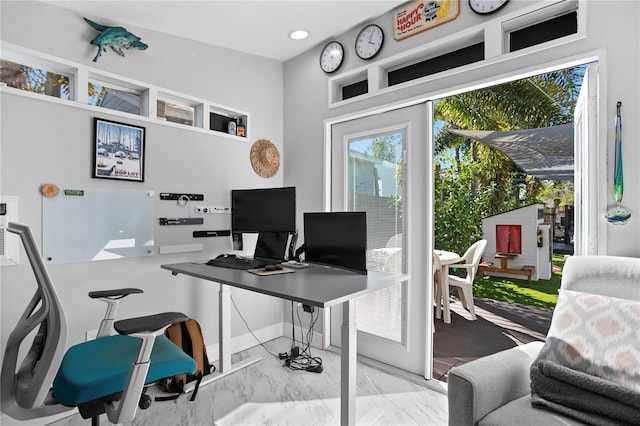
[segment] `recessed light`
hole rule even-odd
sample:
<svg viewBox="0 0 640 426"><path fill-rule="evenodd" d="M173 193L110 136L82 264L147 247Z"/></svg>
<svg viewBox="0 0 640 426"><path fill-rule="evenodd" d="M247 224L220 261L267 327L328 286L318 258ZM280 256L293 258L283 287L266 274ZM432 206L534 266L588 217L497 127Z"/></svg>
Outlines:
<svg viewBox="0 0 640 426"><path fill-rule="evenodd" d="M310 35L309 34L306 30L296 30L289 33L289 37L292 39L297 40L301 40L306 38Z"/></svg>

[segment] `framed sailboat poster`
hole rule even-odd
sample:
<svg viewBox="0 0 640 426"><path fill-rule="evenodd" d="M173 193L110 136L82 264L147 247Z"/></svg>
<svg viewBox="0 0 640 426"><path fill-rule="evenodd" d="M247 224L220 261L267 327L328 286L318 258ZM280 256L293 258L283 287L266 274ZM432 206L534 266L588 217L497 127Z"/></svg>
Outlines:
<svg viewBox="0 0 640 426"><path fill-rule="evenodd" d="M136 126L102 119L95 117L95 134L93 164L93 178L101 178L144 182L144 159L145 137L145 127Z"/></svg>

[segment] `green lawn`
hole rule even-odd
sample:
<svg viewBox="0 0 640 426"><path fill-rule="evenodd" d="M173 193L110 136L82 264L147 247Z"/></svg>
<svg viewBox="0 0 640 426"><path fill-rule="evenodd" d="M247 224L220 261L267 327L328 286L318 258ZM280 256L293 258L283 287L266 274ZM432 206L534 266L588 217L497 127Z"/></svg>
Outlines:
<svg viewBox="0 0 640 426"><path fill-rule="evenodd" d="M511 303L518 303L526 305L553 309L556 305L562 274L557 272L552 274L551 280L544 280L532 281L530 286L526 279L516 279L486 276L477 279L474 283L474 297L478 297L504 301ZM553 264L563 267L564 263L563 257L559 255L554 255L553 260Z"/></svg>

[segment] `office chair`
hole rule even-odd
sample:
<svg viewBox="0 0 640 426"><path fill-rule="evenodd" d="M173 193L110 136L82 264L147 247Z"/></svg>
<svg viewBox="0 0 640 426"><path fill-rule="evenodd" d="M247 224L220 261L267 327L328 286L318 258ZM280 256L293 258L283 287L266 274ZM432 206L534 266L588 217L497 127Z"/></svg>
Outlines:
<svg viewBox="0 0 640 426"><path fill-rule="evenodd" d="M165 378L184 373L193 374L196 369L196 362L163 335L164 329L173 323L188 319L182 313L170 312L118 321L114 321L118 299L134 293L142 293L137 289L127 289L91 292L90 297L108 301L107 313L96 339L72 346L65 352L67 329L65 314L45 267L29 226L9 222L7 230L20 236L35 276L37 290L7 341L0 379L1 410L15 419L24 420L56 414L77 407L83 419L92 418L92 424L99 424L99 415L106 413L110 423L132 422L138 407L147 409L152 400L146 393L146 386ZM38 327L28 352L18 367L20 345ZM119 334L111 336L111 325Z"/></svg>

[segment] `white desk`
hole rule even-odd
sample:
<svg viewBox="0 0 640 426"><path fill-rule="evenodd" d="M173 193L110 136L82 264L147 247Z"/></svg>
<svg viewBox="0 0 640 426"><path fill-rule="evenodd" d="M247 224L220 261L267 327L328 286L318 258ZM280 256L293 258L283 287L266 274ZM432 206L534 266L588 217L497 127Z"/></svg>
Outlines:
<svg viewBox="0 0 640 426"><path fill-rule="evenodd" d="M173 275L183 274L220 284L219 297L219 370L211 375L205 376L201 385L220 378L259 360L260 358L250 359L238 364L231 365L230 340L230 297L229 286L240 288L321 308L327 308L341 304L343 311L341 358L341 425L355 425L356 381L356 340L357 330L355 320L356 299L382 288L388 287L408 279L405 274L371 271L366 276L338 269L312 265L308 268L298 270L294 273L266 276L260 276L241 270L222 268L196 263L180 263L162 265L161 268L171 271Z"/></svg>
<svg viewBox="0 0 640 426"><path fill-rule="evenodd" d="M440 280L440 290L437 294L437 303L436 318L440 319L441 315L440 304L442 300L442 309L445 323L450 323L451 319L449 301L449 281L448 277L449 273L449 266L460 261L460 257L457 253L441 250L434 250L434 252L438 257L441 263Z"/></svg>

